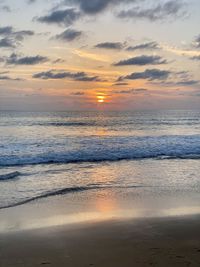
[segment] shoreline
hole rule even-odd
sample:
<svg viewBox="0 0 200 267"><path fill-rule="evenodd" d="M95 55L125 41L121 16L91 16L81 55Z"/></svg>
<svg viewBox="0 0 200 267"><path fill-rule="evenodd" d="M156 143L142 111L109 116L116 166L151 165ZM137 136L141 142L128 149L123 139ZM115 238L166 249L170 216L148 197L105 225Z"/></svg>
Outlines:
<svg viewBox="0 0 200 267"><path fill-rule="evenodd" d="M159 218L123 219L117 219L94 223L81 223L73 225L65 225L25 231L0 234L1 260L0 267L15 266L24 266L29 267L46 265L58 267L67 266L72 267L91 266L119 267L124 266L128 267L135 266L200 266L200 215L194 215L192 216L183 216Z"/></svg>
<svg viewBox="0 0 200 267"><path fill-rule="evenodd" d="M186 191L187 195L181 190L177 193L169 188L164 190L157 190L156 186L122 190L110 190L110 189L82 191L71 194L51 196L11 208L0 210L0 267L35 267L40 266L63 267L85 267L89 266L102 267L145 267L150 266L167 267L176 266L180 267L189 266L200 267L200 217L199 194L195 191ZM129 170L133 170L133 166L128 166L126 174ZM107 171L105 177L109 177ZM93 168L92 173L95 173Z"/></svg>
<svg viewBox="0 0 200 267"><path fill-rule="evenodd" d="M179 218L189 217L187 216L193 217L200 214L200 208L196 201L184 203L176 200L176 204L171 197L163 198L164 197L159 198L149 197L141 199L128 198L115 198L116 195L112 197L107 191L105 195L100 195L99 192L92 191L90 194L84 192L80 192L73 194L49 197L14 207L4 209L0 210L0 235L4 233L13 233L23 231L34 231L38 229L43 229L66 226L67 227L73 225L96 224L111 221L127 221L131 220L135 221L142 220L155 220L181 217Z"/></svg>

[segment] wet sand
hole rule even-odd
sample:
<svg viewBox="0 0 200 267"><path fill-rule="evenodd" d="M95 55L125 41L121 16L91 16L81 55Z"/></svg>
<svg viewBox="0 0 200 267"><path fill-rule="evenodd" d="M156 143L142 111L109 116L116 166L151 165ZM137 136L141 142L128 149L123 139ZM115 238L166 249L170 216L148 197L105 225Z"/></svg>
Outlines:
<svg viewBox="0 0 200 267"><path fill-rule="evenodd" d="M16 267L20 266L31 267L39 266L64 267L85 267L90 266L105 267L162 266L178 266L182 267L187 266L200 266L200 216L195 216L179 217L175 217L148 219L111 220L104 222L89 223L52 227L39 229L5 233L0 235L0 267Z"/></svg>

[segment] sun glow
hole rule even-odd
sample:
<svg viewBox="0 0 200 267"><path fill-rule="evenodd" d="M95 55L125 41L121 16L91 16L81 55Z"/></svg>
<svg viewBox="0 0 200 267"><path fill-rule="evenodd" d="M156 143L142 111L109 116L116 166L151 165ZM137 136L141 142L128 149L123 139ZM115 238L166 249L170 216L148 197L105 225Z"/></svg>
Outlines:
<svg viewBox="0 0 200 267"><path fill-rule="evenodd" d="M97 95L97 102L100 103L104 103L105 101L105 96L103 95Z"/></svg>

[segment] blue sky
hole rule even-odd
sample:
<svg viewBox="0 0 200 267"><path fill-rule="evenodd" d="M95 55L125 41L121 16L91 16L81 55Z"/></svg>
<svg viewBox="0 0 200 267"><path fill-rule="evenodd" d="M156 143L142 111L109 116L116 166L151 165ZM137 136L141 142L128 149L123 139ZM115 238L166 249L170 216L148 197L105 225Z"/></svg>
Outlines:
<svg viewBox="0 0 200 267"><path fill-rule="evenodd" d="M168 0L79 0L37 0L33 1L23 0L0 0L0 110L83 110L104 109L109 110L168 109L198 109L200 105L200 80L199 76L200 58L200 33L199 29L200 19L199 15L200 5L199 0L180 0L176 1Z"/></svg>

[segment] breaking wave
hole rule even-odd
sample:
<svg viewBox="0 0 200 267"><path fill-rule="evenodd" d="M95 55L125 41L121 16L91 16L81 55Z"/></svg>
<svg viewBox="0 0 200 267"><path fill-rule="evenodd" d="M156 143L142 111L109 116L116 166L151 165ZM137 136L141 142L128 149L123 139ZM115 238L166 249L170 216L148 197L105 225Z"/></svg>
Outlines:
<svg viewBox="0 0 200 267"><path fill-rule="evenodd" d="M14 172L13 172L5 174L1 174L0 177L0 181L4 181L14 179L21 175L21 173L17 171L16 171Z"/></svg>
<svg viewBox="0 0 200 267"><path fill-rule="evenodd" d="M177 136L163 136L155 137L157 136L132 137L128 137L92 138L80 140L75 145L77 146L69 147L74 143L68 144L62 143L58 145L49 142L36 147L30 150L27 144L25 149L19 147L19 154L8 153L7 155L0 155L0 166L11 166L43 164L64 163L100 162L105 161L133 160L150 159L157 159L161 160L172 159L200 159L200 135Z"/></svg>

